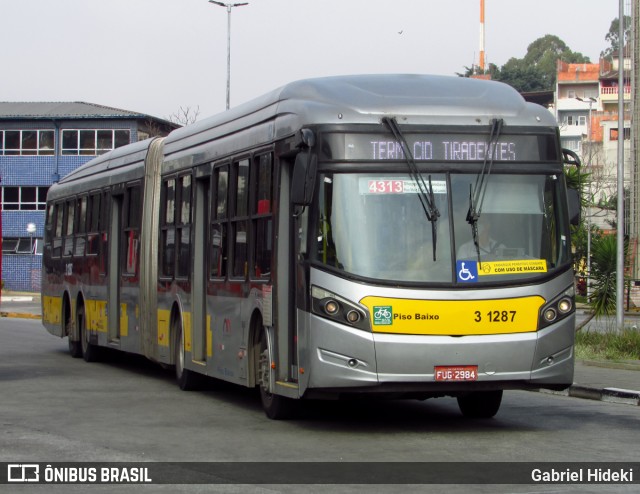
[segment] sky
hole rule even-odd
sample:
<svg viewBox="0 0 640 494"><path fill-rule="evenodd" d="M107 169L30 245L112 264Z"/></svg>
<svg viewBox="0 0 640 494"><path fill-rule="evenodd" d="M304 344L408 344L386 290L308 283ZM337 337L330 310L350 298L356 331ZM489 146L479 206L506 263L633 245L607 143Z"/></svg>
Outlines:
<svg viewBox="0 0 640 494"><path fill-rule="evenodd" d="M204 0L0 0L0 101L83 101L147 114L166 119L179 113L181 108L199 112L200 119L225 110L227 70L227 9ZM389 73L417 73L453 75L479 61L480 0L245 0L249 5L231 9L231 107L238 105L293 80L343 74ZM487 62L502 66L510 57L523 58L530 43L547 34L557 35L573 50L589 57L594 63L608 44L605 40L612 20L618 17L619 0L485 0L485 54Z"/></svg>

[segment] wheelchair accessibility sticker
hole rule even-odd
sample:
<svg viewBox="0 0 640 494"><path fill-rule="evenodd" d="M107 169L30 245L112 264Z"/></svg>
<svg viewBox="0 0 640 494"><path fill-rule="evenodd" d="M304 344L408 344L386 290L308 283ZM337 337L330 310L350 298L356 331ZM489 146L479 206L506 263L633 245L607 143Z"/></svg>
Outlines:
<svg viewBox="0 0 640 494"><path fill-rule="evenodd" d="M457 281L471 283L478 281L478 276L502 275L513 275L529 273L542 273L547 272L547 265L545 259L533 259L529 260L490 261L481 263L481 269L478 269L478 261L462 260L456 261L456 265Z"/></svg>
<svg viewBox="0 0 640 494"><path fill-rule="evenodd" d="M469 260L461 261L457 260L456 263L457 280L460 282L477 282L478 278L477 261L467 261Z"/></svg>

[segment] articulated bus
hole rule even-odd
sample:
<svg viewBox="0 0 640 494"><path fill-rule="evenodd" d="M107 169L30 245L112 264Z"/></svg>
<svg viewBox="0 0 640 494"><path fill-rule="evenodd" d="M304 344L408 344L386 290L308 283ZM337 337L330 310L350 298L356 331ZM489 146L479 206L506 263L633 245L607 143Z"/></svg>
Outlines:
<svg viewBox="0 0 640 494"><path fill-rule="evenodd" d="M52 186L48 194L42 285L43 324L52 335L68 338L70 355L94 361L105 347L142 355L165 366L174 366L180 388L193 389L204 375L259 390L264 411L273 420L289 416L297 399L333 399L354 397L409 398L455 397L464 416L492 418L498 411L504 389L565 388L572 383L574 359L574 276L571 263L570 224L579 218L579 194L566 187L564 167L572 159L560 148L557 123L546 108L526 102L515 90L499 82L425 75L372 75L319 78L294 82L236 108L157 138L131 144L93 159Z"/></svg>

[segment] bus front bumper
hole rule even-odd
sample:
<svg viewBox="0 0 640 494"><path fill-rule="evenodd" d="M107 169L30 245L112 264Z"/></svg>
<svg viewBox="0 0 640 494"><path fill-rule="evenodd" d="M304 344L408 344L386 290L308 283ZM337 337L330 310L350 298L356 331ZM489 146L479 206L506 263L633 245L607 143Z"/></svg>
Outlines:
<svg viewBox="0 0 640 494"><path fill-rule="evenodd" d="M508 334L456 336L405 335L363 332L312 316L307 359L303 364L306 376L302 381L301 391L308 396L336 393L426 393L432 397L474 390L547 388L561 390L573 383L574 357L573 339L575 323L573 316L537 332ZM472 380L436 380L436 367L476 368L477 372Z"/></svg>

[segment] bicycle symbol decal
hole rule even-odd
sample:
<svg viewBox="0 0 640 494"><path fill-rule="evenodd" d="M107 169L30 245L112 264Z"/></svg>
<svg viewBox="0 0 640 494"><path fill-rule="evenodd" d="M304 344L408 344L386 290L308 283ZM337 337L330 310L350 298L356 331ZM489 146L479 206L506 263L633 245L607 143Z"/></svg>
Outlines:
<svg viewBox="0 0 640 494"><path fill-rule="evenodd" d="M392 311L392 306L373 306L373 325L391 325L392 323L393 312Z"/></svg>

